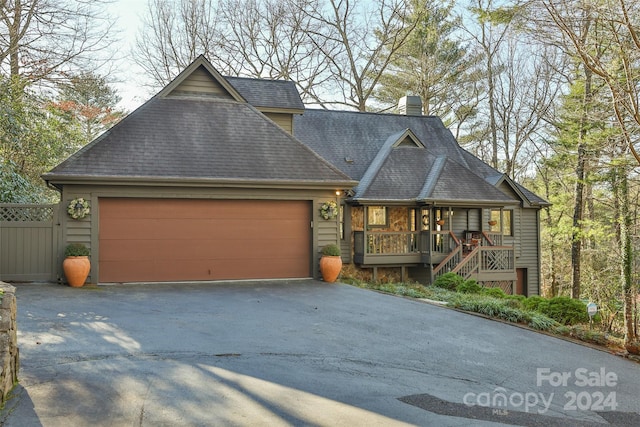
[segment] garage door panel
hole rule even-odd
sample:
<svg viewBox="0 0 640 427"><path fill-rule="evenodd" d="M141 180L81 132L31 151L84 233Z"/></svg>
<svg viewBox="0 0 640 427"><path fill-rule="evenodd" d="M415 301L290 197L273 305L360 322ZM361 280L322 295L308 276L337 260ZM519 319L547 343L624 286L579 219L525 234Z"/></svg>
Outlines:
<svg viewBox="0 0 640 427"><path fill-rule="evenodd" d="M311 216L310 201L251 201L100 199L100 280L105 282L207 280L308 277L310 273L311 232L310 227ZM122 214L135 211L135 215Z"/></svg>
<svg viewBox="0 0 640 427"><path fill-rule="evenodd" d="M222 260L214 262L209 262L205 260L177 260L171 263L154 261L138 262L101 262L101 268L113 271L108 280L102 282L150 282L216 280L236 280L240 274L242 279L264 279L266 275L277 278L284 271L288 271L296 277L305 277L308 273L308 268L303 264L295 269L291 269L291 263L297 261L289 259L280 259L275 261L263 260L257 261L253 264L251 269L247 269L246 262L238 260Z"/></svg>
<svg viewBox="0 0 640 427"><path fill-rule="evenodd" d="M298 245L296 241L283 239L273 241L235 240L226 241L214 240L199 240L190 242L179 250L175 250L175 245L170 245L163 241L145 240L127 240L123 246L122 241L108 240L102 240L99 261L114 261L125 258L143 261L157 260L169 262L179 259L202 259L227 260L237 258L236 254L242 252L244 258L249 259L262 258L271 260L281 258L294 258L299 260L303 263L308 264L308 250Z"/></svg>
<svg viewBox="0 0 640 427"><path fill-rule="evenodd" d="M160 240L167 239L197 239L203 236L214 236L222 239L226 238L230 239L248 237L252 235L259 236L267 229L285 237L294 237L299 235L301 230L309 230L309 222L298 219L286 221L264 220L251 221L244 219L234 219L230 220L218 219L159 219L149 218L145 219L138 218L134 219L117 219L109 222L99 230L101 236L109 236L104 239L128 240L144 238Z"/></svg>

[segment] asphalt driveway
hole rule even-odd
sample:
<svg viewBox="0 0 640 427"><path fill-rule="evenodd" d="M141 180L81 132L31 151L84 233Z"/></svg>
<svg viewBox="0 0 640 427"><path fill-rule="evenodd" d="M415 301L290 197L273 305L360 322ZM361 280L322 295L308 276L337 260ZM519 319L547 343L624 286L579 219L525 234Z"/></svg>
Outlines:
<svg viewBox="0 0 640 427"><path fill-rule="evenodd" d="M625 359L534 332L425 303L376 293L340 284L302 281L298 282L246 282L206 284L164 284L93 286L76 289L54 284L17 284L19 342L21 358L20 383L0 417L4 426L216 426L241 425L380 426L403 425L440 426L497 425L556 426L640 425L640 366Z"/></svg>

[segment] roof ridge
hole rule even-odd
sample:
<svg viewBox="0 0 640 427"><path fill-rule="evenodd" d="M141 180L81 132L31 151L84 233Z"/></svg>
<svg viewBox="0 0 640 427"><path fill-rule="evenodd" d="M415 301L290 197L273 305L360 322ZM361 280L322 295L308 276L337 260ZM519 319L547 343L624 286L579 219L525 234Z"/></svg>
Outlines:
<svg viewBox="0 0 640 427"><path fill-rule="evenodd" d="M262 78L258 77L238 76L224 75L226 76L222 76L226 79L240 79L244 80L261 81L266 82L285 83L289 84L290 83L295 83L293 80L281 79Z"/></svg>
<svg viewBox="0 0 640 427"><path fill-rule="evenodd" d="M434 115L417 115L413 116L409 115L395 113L377 112L368 111L348 110L335 110L323 108L312 108L306 107L304 111L320 112L333 113L337 113L341 114L348 113L360 115L372 115L381 116L402 117L419 118L417 119L424 118L437 119L441 121L441 117Z"/></svg>
<svg viewBox="0 0 640 427"><path fill-rule="evenodd" d="M434 162L432 167L428 174L424 184L418 196L418 200L423 200L427 198L434 188L438 178L442 172L448 156L441 155L443 156L438 156Z"/></svg>
<svg viewBox="0 0 640 427"><path fill-rule="evenodd" d="M372 161L356 187L355 190L356 195L360 193L364 193L372 183L374 178L380 170L382 166L392 150L393 146L400 137L405 134L406 130L407 129L391 134L386 140Z"/></svg>

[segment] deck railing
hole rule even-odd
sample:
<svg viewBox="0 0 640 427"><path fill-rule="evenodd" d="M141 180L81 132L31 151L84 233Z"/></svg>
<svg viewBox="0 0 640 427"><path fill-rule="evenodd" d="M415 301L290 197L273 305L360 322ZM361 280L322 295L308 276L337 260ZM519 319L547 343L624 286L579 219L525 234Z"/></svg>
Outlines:
<svg viewBox="0 0 640 427"><path fill-rule="evenodd" d="M493 232L484 231L482 232L483 236L483 244L487 244L490 246L502 246L503 244L503 236L501 233L497 233Z"/></svg>
<svg viewBox="0 0 640 427"><path fill-rule="evenodd" d="M449 270L460 275L466 279L475 276L480 278L485 274L495 278L497 273L506 273L512 275L515 271L515 255L513 247L479 246L470 253L459 263L453 268Z"/></svg>
<svg viewBox="0 0 640 427"><path fill-rule="evenodd" d="M398 263L415 263L420 262L421 253L420 232L377 232L367 233L365 242L365 235L363 231L354 231L354 256L357 263L395 264Z"/></svg>
<svg viewBox="0 0 640 427"><path fill-rule="evenodd" d="M431 237L432 242L431 247L431 252L434 254L448 254L450 253L460 246L460 242L453 232L447 231L433 231Z"/></svg>
<svg viewBox="0 0 640 427"><path fill-rule="evenodd" d="M501 246L493 246L498 242L502 242L502 236L497 233L483 233L482 244L473 248L470 252L464 251L462 243L451 231L432 231L428 239L429 233L416 231L402 232L372 232L354 231L354 261L359 264L382 265L418 264L427 262L431 259L440 261L433 271L434 278L447 272L456 272L466 278L486 274L504 273L513 274L515 270L515 256L513 247Z"/></svg>

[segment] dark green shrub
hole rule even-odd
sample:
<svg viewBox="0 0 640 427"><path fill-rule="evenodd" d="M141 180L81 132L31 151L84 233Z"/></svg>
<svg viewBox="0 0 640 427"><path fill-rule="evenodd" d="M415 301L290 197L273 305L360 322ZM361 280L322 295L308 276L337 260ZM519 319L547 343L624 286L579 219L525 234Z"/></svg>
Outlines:
<svg viewBox="0 0 640 427"><path fill-rule="evenodd" d="M456 291L462 293L472 294L476 294L482 292L482 287L475 280L471 279L470 280L466 280L460 284L456 287Z"/></svg>
<svg viewBox="0 0 640 427"><path fill-rule="evenodd" d="M523 307L528 310L534 311L538 311L538 306L548 300L545 299L545 298L535 295L529 297L522 302Z"/></svg>
<svg viewBox="0 0 640 427"><path fill-rule="evenodd" d="M482 293L486 295L491 297L503 299L507 296L501 288L494 287L490 287L488 288L484 288L482 289Z"/></svg>
<svg viewBox="0 0 640 427"><path fill-rule="evenodd" d="M564 296L560 296L548 299L537 296L532 296L523 302L524 308L541 313L563 325L571 325L588 322L589 318L587 313L586 306L583 302Z"/></svg>
<svg viewBox="0 0 640 427"><path fill-rule="evenodd" d="M327 256L340 256L341 252L339 247L335 244L326 244L322 249L322 255Z"/></svg>
<svg viewBox="0 0 640 427"><path fill-rule="evenodd" d="M564 296L559 296L550 299L546 303L541 303L538 307L538 311L544 314L562 324L567 325L573 325L579 323L584 323L589 321L589 317L587 312L586 305L580 301Z"/></svg>
<svg viewBox="0 0 640 427"><path fill-rule="evenodd" d="M524 300L524 296L523 298L512 298L512 295L508 295L504 298L503 299L504 301L507 306L514 308L525 310L523 306L522 301Z"/></svg>
<svg viewBox="0 0 640 427"><path fill-rule="evenodd" d="M64 255L66 256L64 257L77 256L88 256L90 255L90 251L84 244L80 243L71 243L66 246Z"/></svg>
<svg viewBox="0 0 640 427"><path fill-rule="evenodd" d="M458 286L465 280L460 276L454 273L445 273L437 278L433 283L433 285L441 288L453 291L457 289Z"/></svg>

